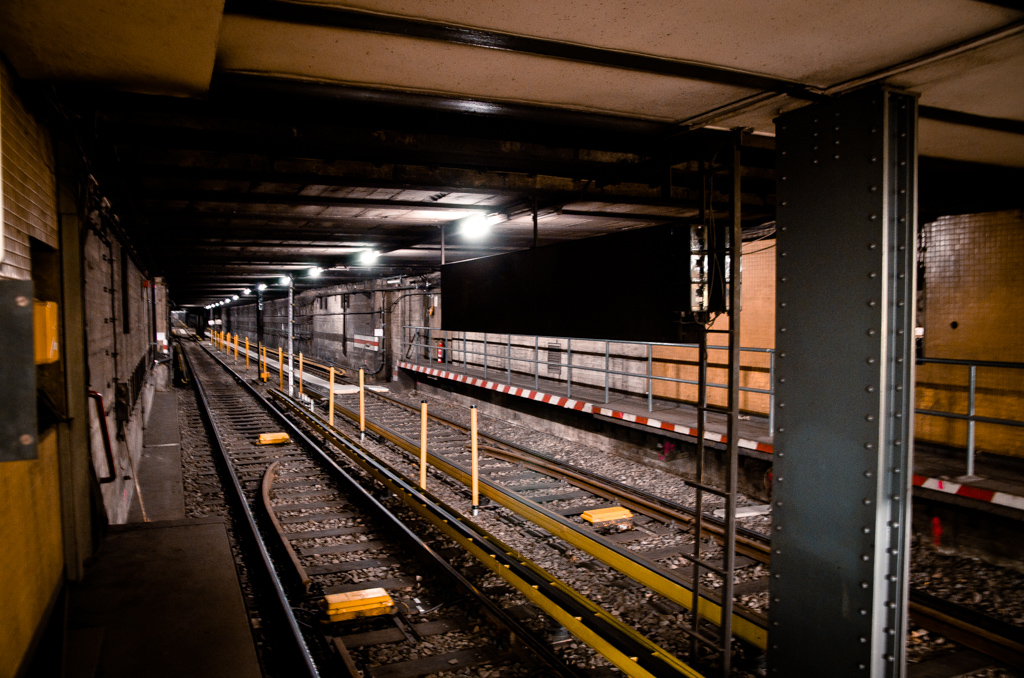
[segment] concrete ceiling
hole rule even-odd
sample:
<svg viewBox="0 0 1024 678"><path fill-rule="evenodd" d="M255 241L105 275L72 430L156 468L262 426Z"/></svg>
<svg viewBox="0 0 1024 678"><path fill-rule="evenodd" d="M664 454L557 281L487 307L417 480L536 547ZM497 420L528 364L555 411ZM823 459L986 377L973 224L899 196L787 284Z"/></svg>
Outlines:
<svg viewBox="0 0 1024 678"><path fill-rule="evenodd" d="M401 0L299 2L257 0L10 0L0 4L0 46L20 77L44 81L98 83L121 91L191 98L191 102L91 92L81 100L97 121L94 132L112 151L106 165L131 216L150 232L177 233L172 242L151 241L158 262L191 258L190 265L155 265L179 280L180 300L192 303L216 298L268 272L334 264L339 280L370 273L352 266L353 253L370 246L383 250L382 264L407 272L438 265L440 230L477 209L506 215L490 244L448 243L450 256L465 258L530 245L536 203L541 239L552 241L690 218L699 210L700 163L714 157L722 138L714 132L740 126L753 132L744 151L743 207L751 227L774 218L773 120L780 112L863 86L881 84L920 93L923 210L930 215L965 207L948 196L968 175L987 178L978 195L996 183L959 161L1024 169L1024 6L1014 0L860 0L734 0L714 3L701 0Z"/></svg>

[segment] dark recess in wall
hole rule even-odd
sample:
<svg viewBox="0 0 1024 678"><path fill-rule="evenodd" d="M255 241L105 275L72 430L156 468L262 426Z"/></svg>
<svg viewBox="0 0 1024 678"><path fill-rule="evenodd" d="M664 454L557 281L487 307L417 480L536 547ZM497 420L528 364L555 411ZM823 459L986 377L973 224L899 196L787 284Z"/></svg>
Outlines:
<svg viewBox="0 0 1024 678"><path fill-rule="evenodd" d="M672 224L574 241L442 266L441 285L444 297L443 330L662 342L693 341L699 326L692 322L689 305L690 226L682 224Z"/></svg>

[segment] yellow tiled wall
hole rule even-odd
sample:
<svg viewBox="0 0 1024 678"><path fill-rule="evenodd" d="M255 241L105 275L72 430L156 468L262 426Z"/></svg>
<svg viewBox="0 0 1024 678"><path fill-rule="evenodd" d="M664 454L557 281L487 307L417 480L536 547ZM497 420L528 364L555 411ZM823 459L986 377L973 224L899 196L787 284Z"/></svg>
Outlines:
<svg viewBox="0 0 1024 678"><path fill-rule="evenodd" d="M747 242L743 245L740 336L742 347L774 348L775 304L775 240ZM653 371L655 375L697 381L697 350L689 348L655 347ZM770 387L769 354L744 352L741 357L741 386L766 390ZM696 402L697 386L655 381L654 386L654 397ZM721 365L708 370L708 383L725 384L727 380L726 364L727 355L725 350L709 350L709 366ZM739 405L744 411L768 414L769 398L766 394L742 392ZM710 388L708 394L709 404L726 405L726 390L721 388ZM719 334L709 334L709 345L726 346L726 336ZM714 322L712 330L728 330L728 317L723 315Z"/></svg>
<svg viewBox="0 0 1024 678"><path fill-rule="evenodd" d="M54 595L61 583L64 563L59 475L56 432L51 430L38 441L38 459L0 462L0 677L14 676L21 665ZM48 133L22 104L12 89L11 75L0 60L0 184L3 190L3 239L0 244L5 254L0 269L0 279L32 279L30 236L54 247L58 246L53 154Z"/></svg>
<svg viewBox="0 0 1024 678"><path fill-rule="evenodd" d="M39 440L37 460L11 461L0 463L0 528L0 575L4 583L0 588L0 676L15 676L50 603L61 582L63 567L59 479L56 434L52 428L49 435Z"/></svg>
<svg viewBox="0 0 1024 678"><path fill-rule="evenodd" d="M1024 361L1024 211L1012 211L942 218L923 227L925 275L924 280L924 353L926 357L1015 362ZM1024 420L1024 371L978 367L976 409L979 416ZM924 364L917 367L917 408L967 413L968 401L968 367ZM1024 430L992 424L976 424L976 445L978 450L1024 457ZM916 415L916 439L959 447L966 446L967 422L930 416Z"/></svg>

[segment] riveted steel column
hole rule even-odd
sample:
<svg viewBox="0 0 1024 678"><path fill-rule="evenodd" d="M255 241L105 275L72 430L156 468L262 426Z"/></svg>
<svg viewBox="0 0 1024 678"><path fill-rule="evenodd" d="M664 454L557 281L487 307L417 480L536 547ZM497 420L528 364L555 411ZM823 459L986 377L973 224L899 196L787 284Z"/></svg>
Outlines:
<svg viewBox="0 0 1024 678"><path fill-rule="evenodd" d="M913 407L917 98L876 88L785 114L777 120L778 185L776 418L772 542L769 671L772 676L904 676L904 642L907 608L908 538Z"/></svg>

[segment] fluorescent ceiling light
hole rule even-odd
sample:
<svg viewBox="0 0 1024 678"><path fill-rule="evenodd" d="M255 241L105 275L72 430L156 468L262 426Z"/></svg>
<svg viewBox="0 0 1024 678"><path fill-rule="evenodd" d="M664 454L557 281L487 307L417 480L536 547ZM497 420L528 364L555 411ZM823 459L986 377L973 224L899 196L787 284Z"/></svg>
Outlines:
<svg viewBox="0 0 1024 678"><path fill-rule="evenodd" d="M374 250L363 250L359 255L359 262L365 265L370 265L376 261L379 257L380 253Z"/></svg>
<svg viewBox="0 0 1024 678"><path fill-rule="evenodd" d="M487 215L477 214L462 219L459 223L459 233L469 239L478 239L483 237L490 232L492 226L501 221L500 215Z"/></svg>

